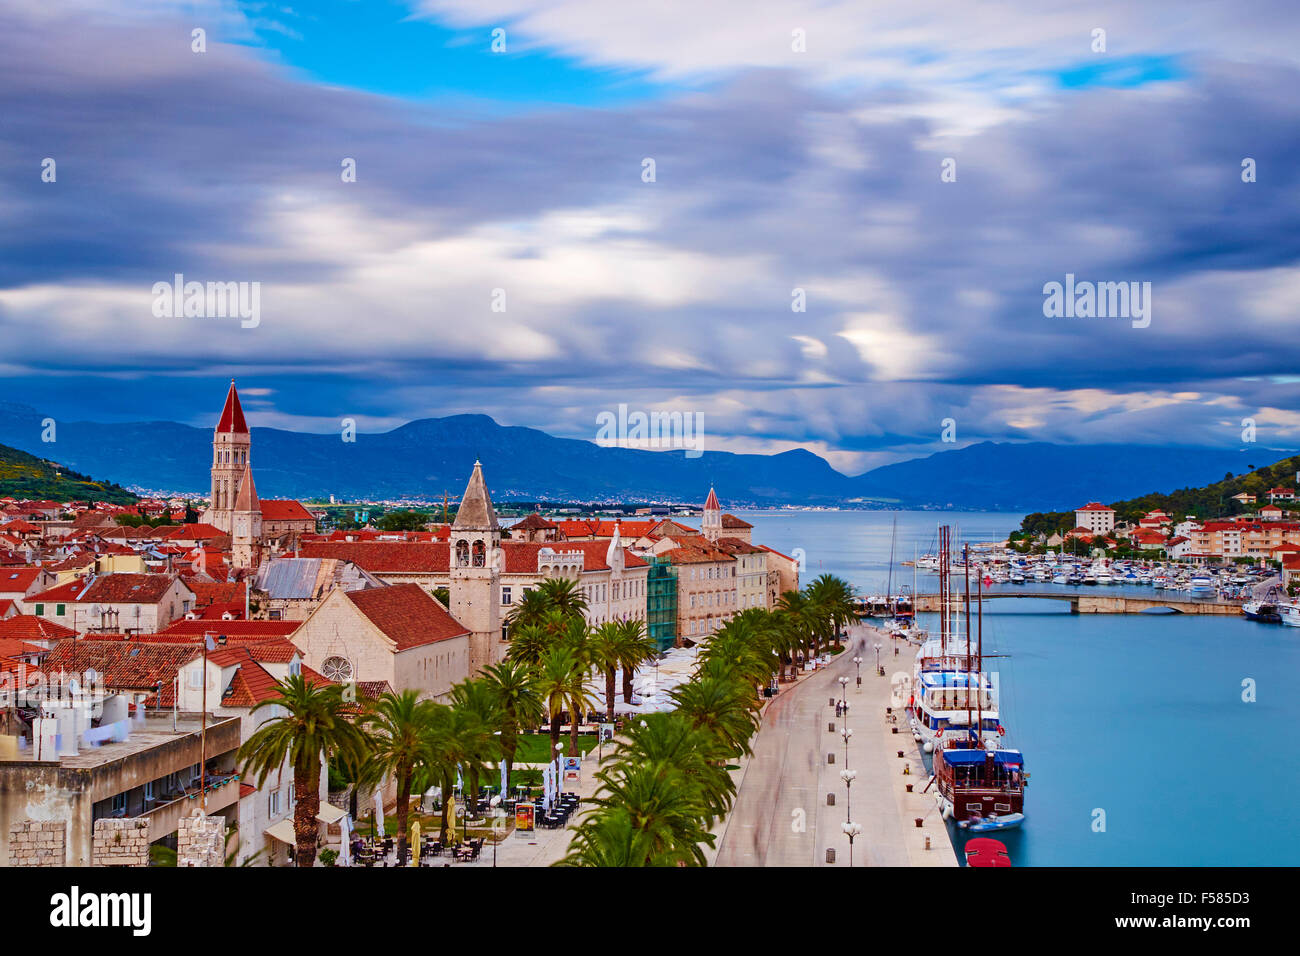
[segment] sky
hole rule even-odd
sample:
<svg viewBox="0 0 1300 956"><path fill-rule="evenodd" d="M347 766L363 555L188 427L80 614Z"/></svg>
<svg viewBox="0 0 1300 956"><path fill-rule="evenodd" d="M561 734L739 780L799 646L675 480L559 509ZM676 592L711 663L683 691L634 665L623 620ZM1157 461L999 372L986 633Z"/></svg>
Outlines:
<svg viewBox="0 0 1300 956"><path fill-rule="evenodd" d="M0 360L6 398L58 419L215 421L230 377L237 378L251 424L327 432L351 418L362 432L387 430L411 419L471 412L573 438L595 439L602 411L679 411L700 416L707 449L767 453L805 447L849 473L981 440L1240 447L1246 419L1265 448L1300 446L1300 166L1300 14L1289 2L897 2L513 0L321 0L313 3L10 0L0 8ZM1149 287L1150 319L1045 315L1045 285L1067 279ZM256 283L257 319L159 314L157 282Z"/></svg>

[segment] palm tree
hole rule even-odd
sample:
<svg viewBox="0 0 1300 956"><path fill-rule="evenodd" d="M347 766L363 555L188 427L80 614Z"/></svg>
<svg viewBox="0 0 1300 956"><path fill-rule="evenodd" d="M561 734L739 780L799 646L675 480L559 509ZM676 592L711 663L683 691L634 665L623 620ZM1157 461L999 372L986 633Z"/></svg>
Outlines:
<svg viewBox="0 0 1300 956"><path fill-rule="evenodd" d="M628 810L621 807L605 813L590 816L577 827L567 856L554 865L561 866L620 868L670 864L666 854L655 855L652 835L646 830L637 826Z"/></svg>
<svg viewBox="0 0 1300 956"><path fill-rule="evenodd" d="M278 683L278 695L255 704L253 712L269 706L276 708L272 716L264 720L238 751L242 775L254 774L259 790L270 774L279 770L287 759L292 767L296 800L294 810L295 860L297 867L310 867L314 864L317 846L317 818L320 802L319 791L322 760L337 759L350 768L359 768L366 758L369 742L364 731L347 718L342 685L320 686L309 682L300 675L290 675Z"/></svg>
<svg viewBox="0 0 1300 956"><path fill-rule="evenodd" d="M643 621L634 619L617 623L620 630L620 662L623 668L622 683L622 691L624 703L630 704L636 670L641 664L658 656L658 647L654 640L647 634Z"/></svg>
<svg viewBox="0 0 1300 956"><path fill-rule="evenodd" d="M469 805L476 807L480 788L480 776L488 761L500 755L500 748L495 732L500 725L500 706L493 688L484 680L474 679L452 686L451 697L454 710L460 715L472 715L475 721L462 724L468 734L469 727L474 729L474 736L466 736L467 752L464 774L469 796Z"/></svg>
<svg viewBox="0 0 1300 956"><path fill-rule="evenodd" d="M677 704L677 712L695 728L707 731L733 756L750 752L749 739L757 731L759 723L754 710L755 699L751 685L747 686L720 676L709 674L683 684L672 692L671 697Z"/></svg>
<svg viewBox="0 0 1300 956"><path fill-rule="evenodd" d="M631 825L622 829L626 833L635 833L638 860L633 865L704 865L706 861L702 846L713 846L715 838L705 825L712 816L711 808L706 804L699 786L671 762L661 760L650 763L623 764L598 772L596 776L602 785L592 802L602 811L579 827L579 838L591 839L602 818L625 816Z"/></svg>
<svg viewBox="0 0 1300 956"><path fill-rule="evenodd" d="M616 672L621 663L620 629L617 622L608 622L600 626L592 636L589 647L592 663L603 673L605 685L606 720L610 722L614 721Z"/></svg>
<svg viewBox="0 0 1300 956"><path fill-rule="evenodd" d="M507 658L529 667L536 666L548 648L554 643L555 639L540 623L530 623L516 626L509 631L510 641L507 651Z"/></svg>
<svg viewBox="0 0 1300 956"><path fill-rule="evenodd" d="M473 709L435 705L430 727L429 742L432 771L440 783L442 794L442 811L440 825L440 840L446 844L450 831L450 814L454 798L454 786L457 769L461 770L467 784L498 754L492 730Z"/></svg>
<svg viewBox="0 0 1300 956"><path fill-rule="evenodd" d="M543 703L537 692L537 681L532 667L515 660L508 659L485 669L483 679L495 698L499 710L500 744L506 766L507 782L511 779L519 732L524 727L533 727L543 718Z"/></svg>
<svg viewBox="0 0 1300 956"><path fill-rule="evenodd" d="M585 673L582 665L572 650L564 647L555 647L548 651L540 663L537 675L537 692L542 701L550 723L550 738L551 748L548 760L553 760L558 750L562 714L567 711L575 725L580 714L591 708L592 704L585 692Z"/></svg>
<svg viewBox="0 0 1300 956"><path fill-rule="evenodd" d="M360 776L367 784L380 781L390 774L394 777L397 787L397 801L398 859L404 859L407 846L408 821L411 789L418 767L430 759L429 746L434 702L421 700L418 691L406 690L400 694L384 693L361 721L371 737L372 749Z"/></svg>
<svg viewBox="0 0 1300 956"><path fill-rule="evenodd" d="M513 634L519 628L527 626L536 626L541 624L543 618L551 606L545 593L538 589L531 589L525 591L509 613L506 620L509 627L509 633Z"/></svg>
<svg viewBox="0 0 1300 956"><path fill-rule="evenodd" d="M820 623L817 611L804 592L789 590L782 594L777 603L778 610L784 613L788 624L799 638L800 648L808 650L809 656L816 657L819 651L818 630Z"/></svg>
<svg viewBox="0 0 1300 956"><path fill-rule="evenodd" d="M679 712L648 715L630 724L624 732L624 741L607 769L612 772L625 771L631 767L661 764L672 767L682 775L682 785L694 791L706 809L705 817L708 824L724 815L735 792L735 783L725 768L726 746L708 729L694 726L690 718Z"/></svg>
<svg viewBox="0 0 1300 956"><path fill-rule="evenodd" d="M551 578L542 582L537 589L544 594L549 607L559 611L567 617L575 616L583 617L589 606L578 582L568 578Z"/></svg>
<svg viewBox="0 0 1300 956"><path fill-rule="evenodd" d="M851 587L844 580L827 573L820 576L808 586L807 591L810 601L818 607L819 615L833 634L837 648L842 647L839 635L841 628L854 620L855 616Z"/></svg>

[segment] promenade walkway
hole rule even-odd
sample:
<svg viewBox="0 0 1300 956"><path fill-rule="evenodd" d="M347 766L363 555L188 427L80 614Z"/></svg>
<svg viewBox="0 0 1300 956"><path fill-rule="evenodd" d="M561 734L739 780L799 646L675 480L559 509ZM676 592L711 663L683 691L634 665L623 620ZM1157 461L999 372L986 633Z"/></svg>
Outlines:
<svg viewBox="0 0 1300 956"><path fill-rule="evenodd" d="M762 728L754 741L754 753L744 768L735 805L724 826L714 866L825 866L827 848L836 849L836 865L849 865L849 841L840 829L848 814L864 828L853 844L853 865L886 866L957 866L948 834L931 796L920 794L927 779L919 753L904 722L896 735L884 718L891 694L889 677L878 677L875 668L877 641L887 675L912 669L911 648L900 648L900 657L893 658L890 642L877 630L861 624L851 627L847 647L831 663L787 687L766 709ZM848 745L848 768L857 771L850 804L840 772L845 766L845 745L840 732L846 722L828 701L840 697L839 677L850 678L846 695L850 705L847 725L854 729ZM854 656L862 656L862 688L856 687ZM836 805L827 807L827 793L835 793ZM909 782L916 792L905 792Z"/></svg>

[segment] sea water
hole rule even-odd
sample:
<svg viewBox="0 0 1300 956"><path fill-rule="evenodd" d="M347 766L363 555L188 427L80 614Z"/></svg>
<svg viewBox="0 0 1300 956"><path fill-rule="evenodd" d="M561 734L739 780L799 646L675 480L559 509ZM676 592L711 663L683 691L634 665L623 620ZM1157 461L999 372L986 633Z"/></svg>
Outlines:
<svg viewBox="0 0 1300 956"><path fill-rule="evenodd" d="M1020 830L992 834L1007 845L1015 865L1182 866L1211 865L1294 865L1300 861L1292 796L1300 792L1300 762L1295 758L1294 728L1300 725L1300 630L1227 616L1171 614L1071 615L1068 602L1029 599L987 601L983 615L986 669L997 673L1008 745L1023 749L1031 781L1026 793L1026 822ZM894 540L893 590L912 583L912 570L897 563L937 549L937 524L954 526L954 543L997 541L1020 526L1020 515L984 513L779 511L737 513L754 525L753 541L803 559L802 585L827 572L847 579L860 595L884 594L890 574L890 543ZM1131 588L1071 587L1071 593L1133 593ZM936 590L934 576L918 575L920 591ZM933 629L936 615L920 614L920 624ZM1138 594L1160 596L1145 586Z"/></svg>

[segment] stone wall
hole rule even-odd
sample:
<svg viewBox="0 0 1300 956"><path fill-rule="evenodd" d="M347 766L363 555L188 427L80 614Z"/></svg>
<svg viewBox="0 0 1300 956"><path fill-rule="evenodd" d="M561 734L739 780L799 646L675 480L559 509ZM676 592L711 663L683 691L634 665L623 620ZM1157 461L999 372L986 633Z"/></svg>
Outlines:
<svg viewBox="0 0 1300 956"><path fill-rule="evenodd" d="M184 817L179 822L177 833L177 867L223 867L225 860L224 845L225 823L221 816L205 816L201 810L196 810L193 815Z"/></svg>
<svg viewBox="0 0 1300 956"><path fill-rule="evenodd" d="M66 835L67 825L65 821L27 821L10 825L9 835L9 865L17 867L40 867L63 866L66 861Z"/></svg>
<svg viewBox="0 0 1300 956"><path fill-rule="evenodd" d="M140 867L149 865L150 825L148 820L136 818L120 819L104 818L94 822L92 860L94 866L135 866Z"/></svg>

